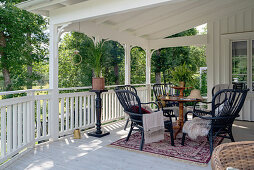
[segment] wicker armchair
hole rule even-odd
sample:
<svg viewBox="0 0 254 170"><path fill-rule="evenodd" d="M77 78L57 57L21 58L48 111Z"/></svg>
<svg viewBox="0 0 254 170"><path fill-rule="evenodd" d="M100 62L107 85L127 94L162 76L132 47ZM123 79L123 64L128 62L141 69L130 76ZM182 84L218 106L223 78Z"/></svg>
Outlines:
<svg viewBox="0 0 254 170"><path fill-rule="evenodd" d="M141 139L140 148L138 149L142 150L143 149L144 141L144 136L143 119L143 114L145 114L144 109L142 112L142 109L141 105L144 104L153 104L157 105L157 110L153 112L155 112L159 111L159 109L157 104L153 102L145 103L141 103L141 102L138 96L133 92L126 90L114 90L120 103L124 109L125 113L126 113L129 115L131 123L131 125L129 133L126 139L126 143L128 141L134 128L138 129L138 130L141 134ZM173 131L172 122L169 120L163 122L166 129L170 132L171 140L171 145L174 146Z"/></svg>
<svg viewBox="0 0 254 170"><path fill-rule="evenodd" d="M214 95L211 104L212 102L212 110L210 111L201 111L194 108L194 110L192 111L187 112L185 116L185 121L187 121L187 115L188 113L192 113L194 117L198 117L204 120L206 120L210 121L211 128L210 129L207 137L209 141L210 148L210 152L212 155L213 149L213 142L215 138L217 136L230 139L233 143L235 141L233 137L232 130L232 125L236 117L239 117L239 113L245 101L246 96L249 89L241 90L228 89L224 89L224 90L219 91ZM183 133L182 141L182 145L184 145L186 133Z"/></svg>
<svg viewBox="0 0 254 170"><path fill-rule="evenodd" d="M132 92L136 94L137 96L137 91L135 87L130 85L121 85L123 86L119 86L115 87L115 90L127 90ZM130 120L129 116L126 121L126 123L124 127L124 129L125 131L127 127Z"/></svg>
<svg viewBox="0 0 254 170"><path fill-rule="evenodd" d="M177 102L173 102L169 101L168 102L162 101L159 100L160 96L166 96L168 94L170 96L174 96L174 89L173 89L171 84L154 84L153 87L153 92L155 96L155 100L158 104L159 106L162 110L165 117L169 117L171 120L171 117L176 117L173 111L173 107L176 106L178 106L178 104Z"/></svg>
<svg viewBox="0 0 254 170"><path fill-rule="evenodd" d="M254 168L254 141L244 141L240 142L226 143L220 145L214 149L214 150L211 161L211 165L213 170L224 170L228 167L231 167L236 168L242 170L253 170Z"/></svg>

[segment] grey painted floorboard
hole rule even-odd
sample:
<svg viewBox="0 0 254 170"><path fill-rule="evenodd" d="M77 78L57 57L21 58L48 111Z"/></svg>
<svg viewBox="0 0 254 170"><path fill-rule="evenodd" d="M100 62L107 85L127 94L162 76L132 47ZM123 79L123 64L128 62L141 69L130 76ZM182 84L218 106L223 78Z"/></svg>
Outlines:
<svg viewBox="0 0 254 170"><path fill-rule="evenodd" d="M153 156L110 147L105 146L115 141L127 136L128 130L126 131L122 130L125 123L123 120L112 124L103 127L111 132L111 134L102 138L87 137L83 132L82 139L73 139L72 136L65 137L55 142L50 142L43 144L37 146L6 168L8 170L50 170L48 169L57 170L182 170L180 169L189 170L211 170L210 162L207 167L202 167L186 163ZM254 140L254 123L250 122L236 121L233 130L236 141L245 140ZM224 142L229 142L228 140L224 140Z"/></svg>

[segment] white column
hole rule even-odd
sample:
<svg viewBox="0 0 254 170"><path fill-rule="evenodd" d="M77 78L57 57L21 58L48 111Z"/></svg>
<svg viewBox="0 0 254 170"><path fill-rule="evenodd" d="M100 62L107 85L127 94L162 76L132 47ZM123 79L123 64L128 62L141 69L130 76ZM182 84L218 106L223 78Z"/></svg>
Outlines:
<svg viewBox="0 0 254 170"><path fill-rule="evenodd" d="M56 140L58 139L59 131L59 104L58 93L59 95L58 86L58 39L59 37L58 33L57 26L52 23L50 23L50 47L49 66L49 85L51 90L50 93L51 97L50 102L50 106L51 106L49 114L49 119L48 123L50 124L50 129L51 140Z"/></svg>
<svg viewBox="0 0 254 170"><path fill-rule="evenodd" d="M148 48L144 51L146 51L146 79L147 95L147 102L150 102L151 100L151 57L152 53L150 48Z"/></svg>
<svg viewBox="0 0 254 170"><path fill-rule="evenodd" d="M130 77L131 75L131 66L130 68L131 56L130 57L131 46L129 44L125 44L124 46L125 50L125 85L130 85L131 83Z"/></svg>
<svg viewBox="0 0 254 170"><path fill-rule="evenodd" d="M207 31L208 41L209 39L207 46L206 55L207 73L207 93L208 101L211 101L212 99L212 89L214 85L214 57L213 50L214 46L213 29L213 24L212 22L208 22L207 25Z"/></svg>

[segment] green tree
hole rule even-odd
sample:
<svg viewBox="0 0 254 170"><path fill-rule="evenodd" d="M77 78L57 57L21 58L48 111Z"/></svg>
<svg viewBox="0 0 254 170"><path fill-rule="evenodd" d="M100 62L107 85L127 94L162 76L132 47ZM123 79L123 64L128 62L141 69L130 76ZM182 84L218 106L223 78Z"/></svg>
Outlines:
<svg viewBox="0 0 254 170"><path fill-rule="evenodd" d="M12 90L21 88L23 86L27 86L27 88L32 88L32 82L37 79L39 79L39 75L33 72L33 64L44 60L47 53L46 47L47 41L47 37L43 32L46 28L47 23L45 19L41 16L30 13L24 10L19 9L14 6L17 3L22 2L19 0L4 0L6 1L1 1L0 6L0 55L1 57L0 62L0 66L2 71L4 83L4 90Z"/></svg>
<svg viewBox="0 0 254 170"><path fill-rule="evenodd" d="M145 78L146 68L146 54L144 50L142 48L138 47L133 47L131 50L131 84L141 84L145 83L146 77Z"/></svg>
<svg viewBox="0 0 254 170"><path fill-rule="evenodd" d="M162 79L164 83L168 82L170 79L170 72L169 70L184 63L186 63L191 70L193 71L197 71L197 68L201 66L205 66L205 61L204 48L200 50L196 47L190 47L184 46L186 47L177 47L163 48L158 50L153 53L152 58L151 64L152 66L152 72L154 72L154 74L152 77L152 82L161 83L161 72L162 74ZM195 35L197 34L197 30L195 29L191 29L168 37L167 38Z"/></svg>
<svg viewBox="0 0 254 170"><path fill-rule="evenodd" d="M106 85L111 85L115 84L116 85L123 84L124 82L124 49L122 46L122 45L115 41L108 41L104 44L106 51L106 59L104 64L103 75L104 76L106 81Z"/></svg>
<svg viewBox="0 0 254 170"><path fill-rule="evenodd" d="M75 32L71 32L66 34L63 38L60 43L59 52L59 87L65 87L86 86L90 86L92 81L93 71L91 65L91 58L89 55L89 48L91 48L93 41L89 37L82 33ZM105 49L105 60L103 63L102 76L105 77L106 85L119 84L124 84L124 50L122 46L118 43L114 41L106 41L103 46ZM74 53L76 50L79 51L79 55L75 55Z"/></svg>
<svg viewBox="0 0 254 170"><path fill-rule="evenodd" d="M92 68L89 62L89 55L88 48L92 46L93 44L92 40L87 36L81 33L75 32L70 32L72 33L67 33L63 38L60 43L59 50L59 87L67 87L86 86L90 86L92 81L92 74L93 76ZM80 53L76 55L74 52L76 51Z"/></svg>

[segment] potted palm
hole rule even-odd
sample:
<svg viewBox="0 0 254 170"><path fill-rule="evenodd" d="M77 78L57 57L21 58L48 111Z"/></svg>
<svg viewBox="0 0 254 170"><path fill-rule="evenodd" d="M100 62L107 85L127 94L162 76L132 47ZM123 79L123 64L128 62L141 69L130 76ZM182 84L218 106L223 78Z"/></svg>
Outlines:
<svg viewBox="0 0 254 170"><path fill-rule="evenodd" d="M171 81L176 84L177 84L181 87L185 87L185 84L188 83L192 83L194 79L193 78L194 72L188 68L188 66L184 63L183 65L175 67L172 71L171 69L171 77L172 75Z"/></svg>
<svg viewBox="0 0 254 170"><path fill-rule="evenodd" d="M92 67L93 71L94 78L93 76L92 81L92 89L95 90L104 90L105 86L105 81L104 77L101 76L101 72L103 67L103 62L105 58L105 53L104 44L105 40L100 41L95 43L95 41L92 46L89 49L89 53L90 63Z"/></svg>

